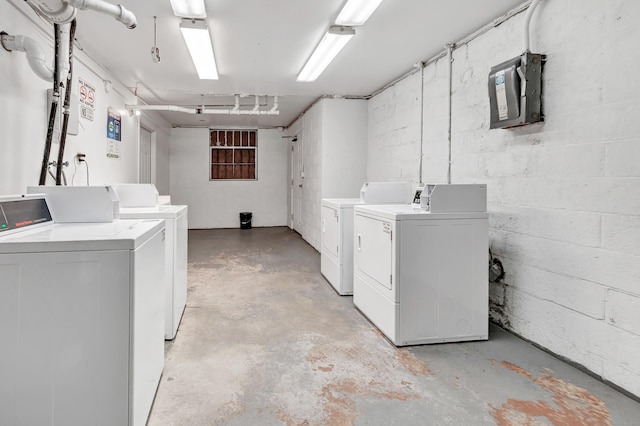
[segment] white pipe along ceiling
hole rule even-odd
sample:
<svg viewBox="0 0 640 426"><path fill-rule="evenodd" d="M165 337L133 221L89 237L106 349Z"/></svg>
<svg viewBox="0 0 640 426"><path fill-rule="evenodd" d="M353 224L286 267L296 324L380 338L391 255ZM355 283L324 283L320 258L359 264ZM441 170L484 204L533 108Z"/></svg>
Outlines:
<svg viewBox="0 0 640 426"><path fill-rule="evenodd" d="M70 23L75 17L77 9L87 9L96 11L113 17L118 21L123 23L127 28L132 29L136 27L137 21L134 14L120 5L116 5L100 0L27 0L28 3L34 7L49 20L54 23Z"/></svg>
<svg viewBox="0 0 640 426"><path fill-rule="evenodd" d="M198 107L189 107L173 105L138 105L128 104L124 107L131 111L151 110L158 111L169 111L186 113L191 114L207 114L230 115L280 115L278 96L273 96L273 106L269 109L260 109L260 96L255 94L255 104L253 109L240 109L240 95L235 94L235 105L233 109L208 108L204 106Z"/></svg>

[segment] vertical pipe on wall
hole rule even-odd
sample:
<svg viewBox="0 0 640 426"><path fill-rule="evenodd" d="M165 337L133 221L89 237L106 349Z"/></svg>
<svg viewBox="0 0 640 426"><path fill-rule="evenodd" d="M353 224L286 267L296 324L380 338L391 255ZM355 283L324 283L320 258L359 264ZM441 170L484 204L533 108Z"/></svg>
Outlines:
<svg viewBox="0 0 640 426"><path fill-rule="evenodd" d="M420 97L421 104L420 113L421 111L420 124L420 148L419 171L419 179L418 183L420 187L423 185L422 179L423 177L423 170L424 134L424 71L425 65L421 61L419 64L421 68L421 99Z"/></svg>
<svg viewBox="0 0 640 426"><path fill-rule="evenodd" d="M530 4L525 17L525 21L523 35L524 48L524 52L530 52L530 25L533 14L540 1L541 0L533 0Z"/></svg>
<svg viewBox="0 0 640 426"><path fill-rule="evenodd" d="M447 44L446 46L448 62L448 158L447 179L447 183L451 185L451 177L452 155L452 67L453 59L452 55L454 44Z"/></svg>
<svg viewBox="0 0 640 426"><path fill-rule="evenodd" d="M73 19L70 25L70 29L68 53L68 58L65 59L68 66L65 84L65 94L63 106L63 121L59 145L57 166L56 169L56 185L61 185L62 182L64 154L70 114L70 107L72 87L73 69L73 45L75 36L77 20ZM66 186L66 176L64 182Z"/></svg>
<svg viewBox="0 0 640 426"><path fill-rule="evenodd" d="M59 90L59 61L58 59L61 52L61 26L58 24L54 24L55 56L54 61L53 92L51 108L47 133L39 180L39 185L45 185L47 176L49 159L52 143L58 104L60 95Z"/></svg>

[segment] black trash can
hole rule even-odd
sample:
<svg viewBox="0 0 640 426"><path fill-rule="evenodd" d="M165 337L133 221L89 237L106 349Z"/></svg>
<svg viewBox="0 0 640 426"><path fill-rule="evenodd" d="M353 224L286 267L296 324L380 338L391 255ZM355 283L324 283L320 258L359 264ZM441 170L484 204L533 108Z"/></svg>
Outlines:
<svg viewBox="0 0 640 426"><path fill-rule="evenodd" d="M252 216L252 212L241 212L239 213L240 221L240 228L243 229L251 229L252 225L251 226Z"/></svg>

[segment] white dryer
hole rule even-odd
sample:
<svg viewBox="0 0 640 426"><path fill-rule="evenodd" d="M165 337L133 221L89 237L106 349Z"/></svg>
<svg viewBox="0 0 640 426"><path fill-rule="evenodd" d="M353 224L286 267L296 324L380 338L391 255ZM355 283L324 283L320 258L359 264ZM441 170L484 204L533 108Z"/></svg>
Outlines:
<svg viewBox="0 0 640 426"><path fill-rule="evenodd" d="M398 346L488 339L488 216L486 212L486 185L475 185L472 190L481 205L459 212L437 213L408 205L367 205L355 206L354 231L354 305L390 340ZM436 198L429 205L438 207L434 210L443 210ZM452 185L438 193L444 193L456 188ZM470 186L457 188L471 190Z"/></svg>
<svg viewBox="0 0 640 426"><path fill-rule="evenodd" d="M164 293L157 288L161 285L164 262L164 220L118 220L106 223L53 223L44 195L30 195L19 197L0 197L0 322L3 328L3 346L0 352L0 425L126 425L143 426L147 420L164 365Z"/></svg>
<svg viewBox="0 0 640 426"><path fill-rule="evenodd" d="M188 243L188 207L184 205L159 205L155 207L120 207L120 219L164 219L166 228L164 289L165 293L165 315L164 319L166 340L174 340L187 302L187 265Z"/></svg>
<svg viewBox="0 0 640 426"><path fill-rule="evenodd" d="M379 204L390 203L399 204L409 202L408 184L404 182L367 182L362 185L360 198L340 199L323 199L321 211L321 273L340 295L353 295L353 206L364 204Z"/></svg>

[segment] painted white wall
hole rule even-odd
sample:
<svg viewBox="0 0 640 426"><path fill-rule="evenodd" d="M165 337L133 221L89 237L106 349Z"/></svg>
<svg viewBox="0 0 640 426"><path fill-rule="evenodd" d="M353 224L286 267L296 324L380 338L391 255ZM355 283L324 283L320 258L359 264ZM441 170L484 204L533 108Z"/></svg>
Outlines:
<svg viewBox="0 0 640 426"><path fill-rule="evenodd" d="M71 164L65 170L69 185L87 185L87 168L74 162L74 156L79 152L86 154L90 184L103 184L138 181L138 147L139 141L138 118L130 117L123 105L136 101L133 94L81 51L74 49L74 96L78 96L78 77L90 82L96 89L94 121L79 118L79 135L67 137L64 160ZM24 53L0 49L0 127L3 133L0 139L0 194L10 194L23 193L27 186L38 184L48 124L46 91L52 84L42 80L31 71ZM49 62L53 62L53 26L47 27L24 2L0 2L0 28L11 35L25 35L34 39L41 45ZM106 132L108 107L112 108L121 115L122 135L120 159L107 158L107 141ZM167 137L159 137L160 158L163 162L158 165L157 174L162 185L168 188L168 165L166 161ZM169 124L156 118L151 130L162 130L167 134ZM53 144L49 161L57 160L59 144ZM55 180L49 177L46 184L55 184ZM39 25L45 25L44 31Z"/></svg>
<svg viewBox="0 0 640 426"><path fill-rule="evenodd" d="M368 125L367 170L367 180L374 182L401 181L414 184L419 182L420 162L420 139L421 89L421 74L417 73L401 81L369 100L368 107L369 114Z"/></svg>
<svg viewBox="0 0 640 426"><path fill-rule="evenodd" d="M508 130L489 130L487 82L490 67L522 53L523 12L453 52L452 145L452 183L488 183L491 238L494 253L502 260L507 273L503 283L491 285L491 318L517 333L582 366L634 394L640 395L640 228L640 119L640 83L629 73L640 65L640 56L634 54L639 37L640 3L633 0L602 1L588 0L579 2L543 1L533 17L531 30L532 50L547 54L544 82L544 123ZM386 146L391 137L377 137L397 132L399 116L385 112L406 110L412 118L406 128L416 125L414 97L421 94L415 75L370 100L369 178L386 178L389 169L394 178L416 176L413 171L404 175L404 163L417 164L415 136L401 136L402 142L390 152ZM423 174L425 182L447 182L448 63L445 57L424 69L424 155Z"/></svg>
<svg viewBox="0 0 640 426"><path fill-rule="evenodd" d="M298 143L303 151L304 174L302 196L301 236L319 252L321 229L321 199L326 198L350 198L359 197L359 191L366 178L366 154L368 114L367 101L354 99L330 99L326 98L317 102L289 127L289 131L298 135Z"/></svg>
<svg viewBox="0 0 640 426"><path fill-rule="evenodd" d="M170 188L169 177L171 125L154 111L143 111L140 117L140 124L152 132L152 145L151 149L152 165L152 180L161 195L169 195Z"/></svg>
<svg viewBox="0 0 640 426"><path fill-rule="evenodd" d="M282 132L274 129L258 130L257 180L247 181L209 181L210 164L209 151L209 130L205 128L177 128L172 130L170 142L170 192L172 204L184 204L189 206L189 228L194 229L223 228L236 228L240 227L239 212L252 212L252 227L279 226L287 226L287 220L287 162L288 140L282 138Z"/></svg>

